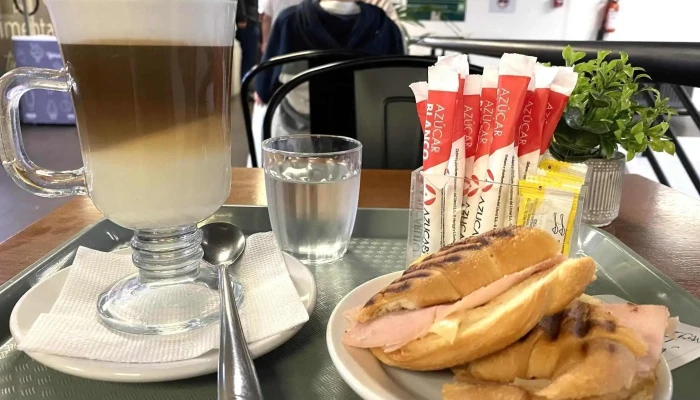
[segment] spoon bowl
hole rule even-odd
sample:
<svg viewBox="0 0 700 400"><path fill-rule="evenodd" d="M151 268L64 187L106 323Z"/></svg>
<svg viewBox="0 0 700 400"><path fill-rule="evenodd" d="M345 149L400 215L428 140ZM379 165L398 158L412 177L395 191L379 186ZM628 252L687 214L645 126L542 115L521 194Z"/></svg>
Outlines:
<svg viewBox="0 0 700 400"><path fill-rule="evenodd" d="M235 262L242 253L245 248L245 237L243 233L237 226L226 223L218 222L202 226L201 230L203 234L202 245L204 252L204 260L213 265L219 265L224 264L229 265Z"/></svg>
<svg viewBox="0 0 700 400"><path fill-rule="evenodd" d="M204 260L213 265L227 267L235 263L235 262L244 251L246 243L244 234L237 226L228 223L218 222L205 225L200 228L203 234L202 244L201 245L204 251ZM241 306L244 295L244 288L235 277L230 280L233 287L233 297L237 307Z"/></svg>

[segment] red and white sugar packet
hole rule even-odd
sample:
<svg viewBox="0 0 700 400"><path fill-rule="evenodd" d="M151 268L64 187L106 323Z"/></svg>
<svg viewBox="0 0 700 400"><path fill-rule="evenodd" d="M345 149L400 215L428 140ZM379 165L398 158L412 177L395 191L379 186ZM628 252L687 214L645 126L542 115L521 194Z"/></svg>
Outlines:
<svg viewBox="0 0 700 400"><path fill-rule="evenodd" d="M543 128L542 139L540 150L540 161L548 148L552 139L554 132L565 109L569 98L577 83L578 77L578 73L574 72L572 67L559 67L556 75L551 85L547 107L545 124Z"/></svg>
<svg viewBox="0 0 700 400"><path fill-rule="evenodd" d="M494 126L493 141L490 151L488 167L493 173L497 187L488 192L484 191L484 211L483 220L486 231L497 228L510 225L509 221L515 222L517 215L517 209L514 201L510 204L510 187L502 184L510 184L518 173L514 169L517 164L513 159L516 155L514 145L519 119L527 92L527 88L533 74L536 61L535 57L507 53L502 56L499 66L499 76L497 94L497 101L494 113Z"/></svg>
<svg viewBox="0 0 700 400"><path fill-rule="evenodd" d="M443 190L449 180L449 176L445 175L447 168L452 145L452 137L454 117L454 107L459 87L459 75L452 67L441 65L428 68L428 97L426 105L426 116L423 128L424 136L423 153L424 207L422 254L428 254L437 251L443 244L443 233L444 205Z"/></svg>
<svg viewBox="0 0 700 400"><path fill-rule="evenodd" d="M476 152L471 177L471 182L465 207L468 211L467 228L467 237L477 235L488 230L483 223L483 213L484 203L483 194L492 189L492 184L483 181L493 181L493 175L488 168L490 147L493 141L494 123L494 114L497 98L498 76L498 66L486 66L483 70L480 109L480 120L479 131L476 143Z"/></svg>
<svg viewBox="0 0 700 400"><path fill-rule="evenodd" d="M417 112L421 126L421 130L425 125L426 113L426 109L428 97L428 83L424 81L421 81L410 84L409 87L412 91L415 97L416 105Z"/></svg>
<svg viewBox="0 0 700 400"><path fill-rule="evenodd" d="M470 179L473 174L473 170L476 152L480 121L480 107L482 83L482 77L479 75L468 75L465 79L463 91L463 126L465 141L465 167L463 188L462 195L462 211L460 235L460 239L470 236L468 225L469 214L473 211L469 207L468 200L468 196L472 188L476 189L479 186Z"/></svg>
<svg viewBox="0 0 700 400"><path fill-rule="evenodd" d="M452 145L446 173L451 177L443 192L445 207L445 212L443 222L443 245L448 245L460 239L462 204L462 195L464 183L465 159L465 139L463 125L463 115L462 111L464 79L468 76L469 70L468 56L463 54L456 54L440 57L436 65L445 65L450 67L458 73L459 83L454 108L454 117L452 127Z"/></svg>
<svg viewBox="0 0 700 400"><path fill-rule="evenodd" d="M544 127L548 99L550 92L550 87L558 71L556 67L549 67L539 64L535 66L534 78L530 83L527 95L519 123L518 158L518 165L519 179L525 179L531 175L536 175L539 159L542 140L542 131Z"/></svg>
<svg viewBox="0 0 700 400"><path fill-rule="evenodd" d="M520 174L520 166L518 154L519 148L519 129L522 117L525 111L529 97L535 92L535 84L534 73L528 84L524 103L516 127L515 138L513 146L513 157L511 157L507 183L510 185L505 189L508 189L508 208L506 214L508 215L503 215L504 226L508 226L515 225L518 211L519 204L518 200L519 194L517 185Z"/></svg>

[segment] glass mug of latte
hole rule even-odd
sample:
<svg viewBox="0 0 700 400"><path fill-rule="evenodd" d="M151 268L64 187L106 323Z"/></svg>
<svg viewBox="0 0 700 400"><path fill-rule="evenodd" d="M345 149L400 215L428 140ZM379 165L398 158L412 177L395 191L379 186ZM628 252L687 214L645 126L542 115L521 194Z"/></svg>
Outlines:
<svg viewBox="0 0 700 400"><path fill-rule="evenodd" d="M230 191L230 83L236 0L46 0L67 68L60 71L32 68L17 68L0 78L2 117L0 128L0 155L4 168L17 184L29 192L46 197L88 195L105 217L122 226L136 231L131 244L138 273L119 281L101 295L97 304L99 316L109 326L122 332L146 334L166 334L195 329L217 320L219 307L216 270L202 260L201 235L195 224L210 216L223 204ZM74 171L52 171L41 168L28 159L20 138L18 106L21 94L33 89L45 89L72 93L84 167Z"/></svg>

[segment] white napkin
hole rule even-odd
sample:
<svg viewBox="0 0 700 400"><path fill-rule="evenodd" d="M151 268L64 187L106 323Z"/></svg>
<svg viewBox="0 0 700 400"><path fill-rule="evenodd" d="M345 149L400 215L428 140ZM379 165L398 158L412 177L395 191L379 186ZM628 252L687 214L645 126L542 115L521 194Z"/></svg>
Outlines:
<svg viewBox="0 0 700 400"><path fill-rule="evenodd" d="M215 324L186 333L160 336L123 334L111 330L100 322L96 309L97 296L114 282L137 271L131 260L131 256L100 252L85 248L79 248L63 288L50 313L41 314L19 345L19 350L117 362L140 363L168 362L195 358L219 346L219 325ZM246 249L235 272L237 277L244 287L244 301L239 311L245 336L249 343L264 339L308 321L309 316L294 287L273 234L268 232L251 235L247 240Z"/></svg>

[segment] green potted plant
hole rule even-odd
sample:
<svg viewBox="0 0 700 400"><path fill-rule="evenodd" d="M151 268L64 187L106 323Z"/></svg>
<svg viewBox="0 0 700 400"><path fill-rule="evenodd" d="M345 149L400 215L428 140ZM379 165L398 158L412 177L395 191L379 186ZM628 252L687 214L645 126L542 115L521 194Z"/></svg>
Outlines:
<svg viewBox="0 0 700 400"><path fill-rule="evenodd" d="M678 113L668 105L668 98L663 98L657 89L639 82L650 78L642 68L630 66L627 53L620 52L618 59L606 60L611 51L600 51L595 59L580 63L586 54L567 46L562 53L567 66L572 67L579 74L578 81L556 130L549 150L554 158L569 162L585 162L588 166L586 181L588 187L583 216L583 221L596 226L606 226L618 216L625 162L630 160L648 148L654 151L675 154L675 144L665 133L668 129L670 117ZM649 90L653 105L640 104L640 94ZM619 151L620 147L626 151L626 157Z"/></svg>

